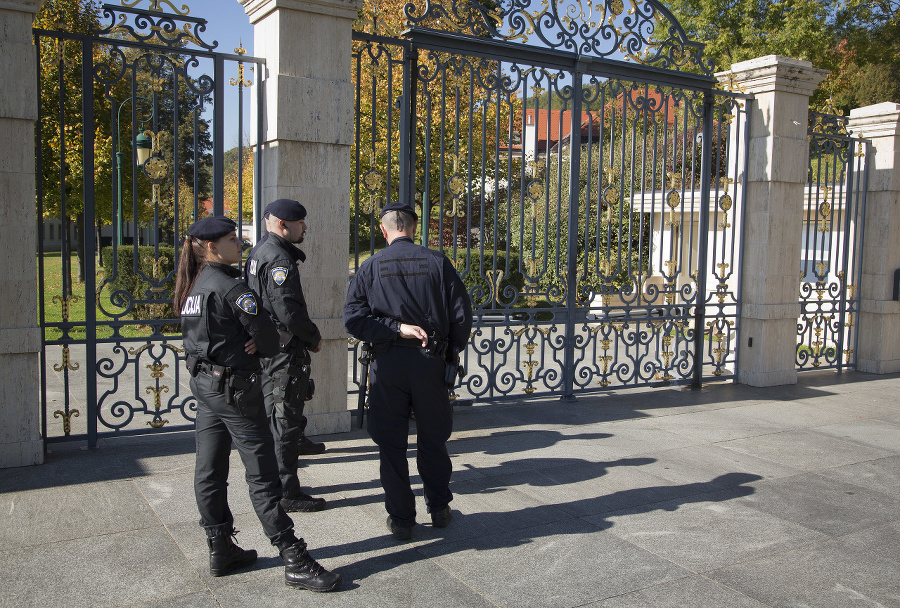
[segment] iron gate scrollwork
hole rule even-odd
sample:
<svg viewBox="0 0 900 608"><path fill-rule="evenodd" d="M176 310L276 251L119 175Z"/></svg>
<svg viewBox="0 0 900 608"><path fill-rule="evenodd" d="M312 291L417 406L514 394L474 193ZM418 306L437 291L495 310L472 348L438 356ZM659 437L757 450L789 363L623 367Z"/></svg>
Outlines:
<svg viewBox="0 0 900 608"><path fill-rule="evenodd" d="M581 392L658 383L692 383L734 376L739 312L739 252L748 97L716 81L699 45L688 40L669 12L657 2L535 3L483 4L451 1L406 4L403 15L409 26L401 35L375 18L359 21L354 43L357 114L351 218L351 253L355 266L381 246L377 209L393 198L415 201L421 219L420 240L450 257L467 286L477 317L465 356L466 378L453 394L480 399ZM355 343L351 341L353 384L359 385Z"/></svg>
<svg viewBox="0 0 900 608"><path fill-rule="evenodd" d="M105 4L90 31L64 31L68 24L56 23L57 29L34 29L40 97L36 132L39 236L40 320L43 331L41 398L45 441L86 440L92 448L102 436L174 430L192 424L196 405L187 383L179 325L170 306L180 245L190 223L208 213L231 215L243 234L254 214L252 188L261 188L251 142L245 140L244 102L263 73L264 60L248 56L240 45L233 54L215 51L218 43L203 40L207 21L191 15L187 5L155 0L122 0L120 5ZM237 111L226 126L226 98ZM263 103L258 103L257 126L261 125ZM236 147L226 152L226 139ZM261 86L254 87L261 102Z"/></svg>
<svg viewBox="0 0 900 608"><path fill-rule="evenodd" d="M801 315L797 327L798 338L796 363L798 370L856 368L857 325L860 305L859 282L861 277L863 232L867 185L866 160L868 142L848 131L848 117L840 116L830 102L818 112L810 112L808 121L809 155L808 183L805 190L801 239L800 301Z"/></svg>

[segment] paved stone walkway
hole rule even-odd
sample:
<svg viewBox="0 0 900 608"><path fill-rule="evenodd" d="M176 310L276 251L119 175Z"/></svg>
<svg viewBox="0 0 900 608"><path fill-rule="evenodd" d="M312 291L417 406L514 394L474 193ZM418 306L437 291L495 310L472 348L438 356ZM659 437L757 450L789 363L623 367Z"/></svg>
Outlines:
<svg viewBox="0 0 900 608"><path fill-rule="evenodd" d="M231 502L243 546L256 548L262 556L251 570L211 579L192 489L193 441L190 433L104 442L100 449L53 452L41 467L0 470L0 606L55 606L278 607L282 606L439 607L603 607L900 606L900 377L818 372L801 376L799 385L761 389L722 383L694 392L674 388L618 391L569 403L546 399L457 409L450 447L454 464L454 520L446 530L417 525L412 543L396 543L386 532L376 452L364 432L325 437L329 451L309 459L302 478L331 504L325 512L295 515L297 528L321 563L344 574L343 592L320 595L284 587L280 559L263 536L248 499L239 458L233 454ZM420 521L427 522L419 485Z"/></svg>

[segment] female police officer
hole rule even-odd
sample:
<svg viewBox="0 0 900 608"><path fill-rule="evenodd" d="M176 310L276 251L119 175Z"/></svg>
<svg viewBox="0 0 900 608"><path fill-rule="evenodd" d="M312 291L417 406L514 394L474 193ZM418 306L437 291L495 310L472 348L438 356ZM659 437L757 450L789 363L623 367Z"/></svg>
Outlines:
<svg viewBox="0 0 900 608"><path fill-rule="evenodd" d="M273 442L265 414L259 377L259 354L270 356L279 352L278 334L274 324L232 264L240 261L242 245L235 232L235 223L227 217L205 217L190 227L179 258L173 308L180 313L191 389L197 400L195 490L201 525L207 532L212 576L219 576L253 563L258 555L255 550L244 550L233 543L234 521L227 502L227 483L231 445L236 445L244 465L251 501L267 536L278 549L285 564L286 585L317 591L333 591L341 585L341 575L324 570L308 553L304 541L295 537L292 521L280 505L281 491Z"/></svg>

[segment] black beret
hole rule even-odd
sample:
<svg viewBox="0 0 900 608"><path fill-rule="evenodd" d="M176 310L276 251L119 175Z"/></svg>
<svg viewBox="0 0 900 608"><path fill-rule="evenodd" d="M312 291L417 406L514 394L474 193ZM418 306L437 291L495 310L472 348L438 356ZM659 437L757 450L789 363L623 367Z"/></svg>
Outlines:
<svg viewBox="0 0 900 608"><path fill-rule="evenodd" d="M237 225L232 219L224 216L209 216L199 220L192 224L188 230L190 236L198 239L211 241L216 240L232 232L236 231Z"/></svg>
<svg viewBox="0 0 900 608"><path fill-rule="evenodd" d="M393 211L400 211L408 213L412 215L417 222L418 220L418 216L414 209L409 204L398 201L394 201L384 206L379 214L382 219L386 213Z"/></svg>
<svg viewBox="0 0 900 608"><path fill-rule="evenodd" d="M305 218L307 214L305 207L297 201L289 199L277 199L267 205L264 211L265 216L273 215L279 219L287 221L292 221L301 220Z"/></svg>

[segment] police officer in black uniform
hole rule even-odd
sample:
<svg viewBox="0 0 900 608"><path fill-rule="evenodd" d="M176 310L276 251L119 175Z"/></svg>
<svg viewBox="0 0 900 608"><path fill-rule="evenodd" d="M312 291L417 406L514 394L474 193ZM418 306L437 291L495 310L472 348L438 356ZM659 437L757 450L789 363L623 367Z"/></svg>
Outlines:
<svg viewBox="0 0 900 608"><path fill-rule="evenodd" d="M306 210L299 202L288 199L278 199L267 206L265 211L267 235L251 252L246 265L247 282L275 322L280 335L280 351L263 357L263 395L276 450L282 487L282 507L289 512L307 512L323 510L327 501L302 492L297 474L299 454L323 452L326 446L307 440L304 432L308 420L303 414L305 401L312 397L313 385L310 376L311 353L321 350L321 334L309 316L300 280L298 262L305 261L306 255L294 245L302 242L306 229ZM321 445L321 450L310 448Z"/></svg>
<svg viewBox="0 0 900 608"><path fill-rule="evenodd" d="M195 491L202 527L206 529L210 554L210 572L215 577L254 563L257 557L256 550L243 550L234 543L234 520L227 501L229 458L232 444L236 445L245 468L251 501L266 534L285 562L286 585L317 591L332 591L340 587L341 577L324 569L308 553L304 541L295 536L292 521L280 505L281 492L272 436L269 431L262 400L259 356L276 354L279 350L278 334L274 324L233 264L240 260L242 244L237 237L235 223L226 217L206 217L190 226L179 258L174 299L175 310L180 312L191 389L197 401Z"/></svg>
<svg viewBox="0 0 900 608"><path fill-rule="evenodd" d="M446 445L452 430L451 407L445 378L447 353L464 350L472 324L471 304L463 282L450 262L443 254L413 243L418 216L409 205L396 202L384 207L381 213L381 229L389 246L364 262L351 281L343 314L345 327L352 336L374 345L375 355L370 367L368 431L380 450L380 475L385 494L388 528L397 540L410 539L416 515L414 495L410 486L407 458L409 419L414 413L417 432L417 466L424 488L425 501L434 527L445 527L451 518L449 482L452 468Z"/></svg>

